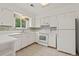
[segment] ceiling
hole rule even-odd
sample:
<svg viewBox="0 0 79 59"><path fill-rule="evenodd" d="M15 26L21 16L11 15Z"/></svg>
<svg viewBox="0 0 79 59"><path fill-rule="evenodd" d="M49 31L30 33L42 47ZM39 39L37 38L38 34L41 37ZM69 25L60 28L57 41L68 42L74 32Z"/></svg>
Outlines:
<svg viewBox="0 0 79 59"><path fill-rule="evenodd" d="M79 4L75 3L74 4L72 3L68 4L70 3L50 3L45 6L43 6L39 3L1 3L0 6L1 9L5 9L13 12L14 11L21 13L24 15L33 16L45 16L57 14L57 13L70 11L73 10L71 11L75 10L79 10ZM32 4L33 4L33 6L29 6Z"/></svg>

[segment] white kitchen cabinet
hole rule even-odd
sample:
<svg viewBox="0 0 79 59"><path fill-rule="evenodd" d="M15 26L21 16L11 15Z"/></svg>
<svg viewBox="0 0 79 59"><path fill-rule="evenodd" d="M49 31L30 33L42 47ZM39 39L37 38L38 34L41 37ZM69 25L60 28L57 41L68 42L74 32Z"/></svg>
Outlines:
<svg viewBox="0 0 79 59"><path fill-rule="evenodd" d="M16 43L13 42L9 42L1 44L0 45L0 56L15 56L16 55L15 52L15 48L14 44Z"/></svg>
<svg viewBox="0 0 79 59"><path fill-rule="evenodd" d="M0 25L4 25L11 26L15 26L15 21L13 15L13 13L5 9L5 10L0 11Z"/></svg>
<svg viewBox="0 0 79 59"><path fill-rule="evenodd" d="M73 14L67 13L69 14L60 15L57 17L58 21L58 25L57 28L60 29L75 29L75 16Z"/></svg>
<svg viewBox="0 0 79 59"><path fill-rule="evenodd" d="M36 32L35 35L35 42L38 42L39 40L39 32Z"/></svg>
<svg viewBox="0 0 79 59"><path fill-rule="evenodd" d="M29 27L35 27L35 17L31 17L30 19L29 17Z"/></svg>
<svg viewBox="0 0 79 59"><path fill-rule="evenodd" d="M14 37L18 40L16 40L15 49L16 51L21 49L35 42L35 33L25 32L27 33L24 33L12 35Z"/></svg>
<svg viewBox="0 0 79 59"><path fill-rule="evenodd" d="M50 26L48 17L42 17L40 20L40 25L45 25L49 24Z"/></svg>
<svg viewBox="0 0 79 59"><path fill-rule="evenodd" d="M41 18L40 17L36 17L35 20L35 27L38 28L40 27L40 20Z"/></svg>
<svg viewBox="0 0 79 59"><path fill-rule="evenodd" d="M26 45L27 47L28 41L28 36L23 34L22 33L21 44L21 48L25 47Z"/></svg>
<svg viewBox="0 0 79 59"><path fill-rule="evenodd" d="M56 16L48 16L46 17L42 17L40 23L42 25L49 24L51 28L52 27L57 27L57 23L58 25L57 21L58 23L57 18Z"/></svg>
<svg viewBox="0 0 79 59"><path fill-rule="evenodd" d="M50 27L57 27L58 21L56 16L51 16L50 15L49 20Z"/></svg>
<svg viewBox="0 0 79 59"><path fill-rule="evenodd" d="M16 51L21 49L22 45L22 38L21 34L16 34L18 35L13 35L13 38L14 36L17 40L16 39L15 49Z"/></svg>
<svg viewBox="0 0 79 59"><path fill-rule="evenodd" d="M25 33L27 34L23 34L22 37L22 48L27 46L33 43L35 38L35 34L33 33Z"/></svg>
<svg viewBox="0 0 79 59"><path fill-rule="evenodd" d="M75 37L76 39L75 34L75 30L58 30L57 45L57 50L61 51L75 55L76 55L76 44L75 46L76 42Z"/></svg>
<svg viewBox="0 0 79 59"><path fill-rule="evenodd" d="M31 17L33 18L29 18L29 23L30 27L35 27L33 28L37 27L36 28L40 27L40 18L38 17Z"/></svg>
<svg viewBox="0 0 79 59"><path fill-rule="evenodd" d="M57 45L56 40L56 34L57 36L56 30L52 30L54 31L50 32L49 36L48 45L49 46L56 48L56 43Z"/></svg>
<svg viewBox="0 0 79 59"><path fill-rule="evenodd" d="M35 39L35 33L27 32L23 34L22 37L22 48L27 46L33 43Z"/></svg>
<svg viewBox="0 0 79 59"><path fill-rule="evenodd" d="M0 38L0 56L15 56L16 54L15 47L15 43L16 39L8 36L6 35L1 35Z"/></svg>

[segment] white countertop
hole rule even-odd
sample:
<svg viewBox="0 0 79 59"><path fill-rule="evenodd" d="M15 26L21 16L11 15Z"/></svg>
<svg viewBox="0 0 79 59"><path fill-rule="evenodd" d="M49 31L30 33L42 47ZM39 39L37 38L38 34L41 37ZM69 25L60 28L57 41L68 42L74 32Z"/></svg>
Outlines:
<svg viewBox="0 0 79 59"><path fill-rule="evenodd" d="M11 36L14 35L18 35L27 34L28 32L23 33L19 32L0 32L0 44L10 42L17 40L17 38Z"/></svg>
<svg viewBox="0 0 79 59"><path fill-rule="evenodd" d="M16 38L11 37L7 35L1 35L0 38L0 44L11 42L16 40Z"/></svg>

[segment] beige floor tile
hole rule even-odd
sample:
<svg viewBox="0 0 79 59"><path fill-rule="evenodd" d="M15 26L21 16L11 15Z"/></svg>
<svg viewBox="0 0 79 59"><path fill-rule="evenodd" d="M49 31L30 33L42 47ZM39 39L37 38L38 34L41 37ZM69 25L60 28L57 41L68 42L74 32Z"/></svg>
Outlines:
<svg viewBox="0 0 79 59"><path fill-rule="evenodd" d="M32 44L34 45L31 45L21 50L16 52L16 55L19 56L70 56L70 55L60 52L53 48L48 47L37 44Z"/></svg>

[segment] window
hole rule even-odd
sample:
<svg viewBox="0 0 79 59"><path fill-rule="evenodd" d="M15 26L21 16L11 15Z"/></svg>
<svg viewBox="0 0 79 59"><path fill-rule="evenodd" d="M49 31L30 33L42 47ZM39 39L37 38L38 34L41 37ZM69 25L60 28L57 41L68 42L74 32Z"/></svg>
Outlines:
<svg viewBox="0 0 79 59"><path fill-rule="evenodd" d="M26 26L26 21L25 20L21 20L22 22L22 27L25 28Z"/></svg>
<svg viewBox="0 0 79 59"><path fill-rule="evenodd" d="M16 18L15 24L16 28L26 28L26 20L18 18Z"/></svg>
<svg viewBox="0 0 79 59"><path fill-rule="evenodd" d="M16 27L20 27L21 25L20 18L16 18L16 23L15 21L16 24L15 25Z"/></svg>

